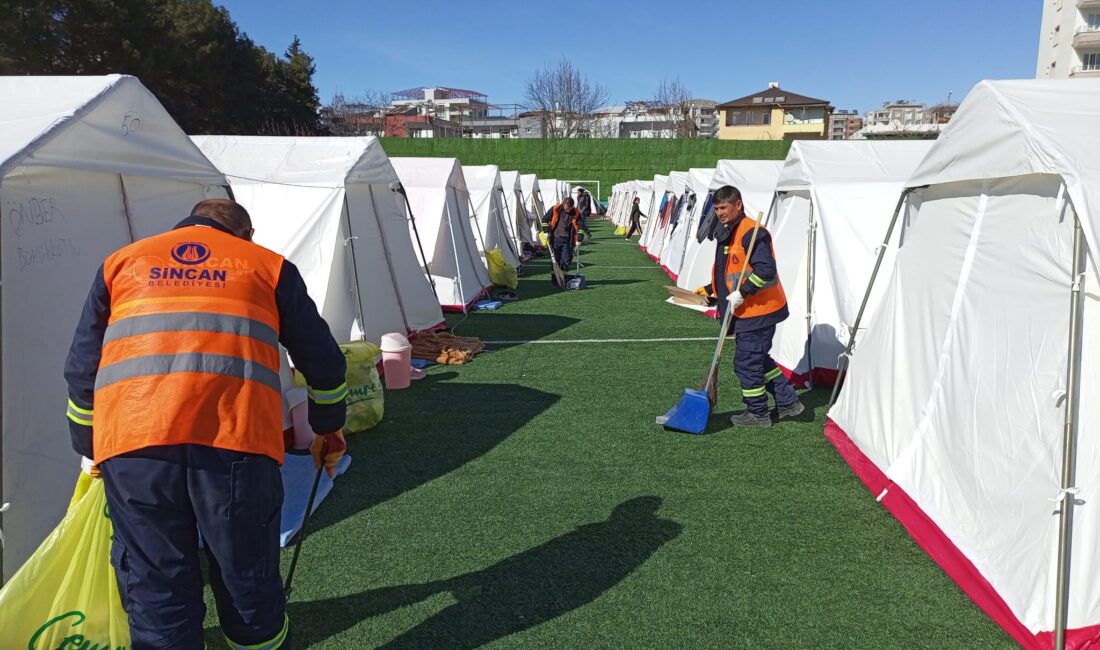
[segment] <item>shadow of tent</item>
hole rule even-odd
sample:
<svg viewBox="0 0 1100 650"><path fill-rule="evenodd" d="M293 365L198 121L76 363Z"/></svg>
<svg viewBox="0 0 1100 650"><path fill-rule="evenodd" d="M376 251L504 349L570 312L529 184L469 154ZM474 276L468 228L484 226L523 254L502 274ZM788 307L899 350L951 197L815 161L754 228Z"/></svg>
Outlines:
<svg viewBox="0 0 1100 650"><path fill-rule="evenodd" d="M496 311L472 312L467 320L454 327L454 333L459 336L476 336L484 341L523 340L532 340L544 338L578 323L580 319L546 314L517 314L509 313L506 308ZM505 346L494 346L486 351L498 350Z"/></svg>
<svg viewBox="0 0 1100 650"><path fill-rule="evenodd" d="M391 648L423 648L428 647L473 648L538 625L589 604L642 566L659 549L682 532L680 524L656 515L662 500L654 495L627 500L615 507L607 520L578 526L573 530L481 570L432 582L379 588L328 599L305 602L291 602L288 607L297 647L309 647L331 638L369 618L408 606L445 591L452 594L456 602L380 647Z"/></svg>
<svg viewBox="0 0 1100 650"><path fill-rule="evenodd" d="M456 373L436 372L415 383L409 390L386 392L385 419L372 430L347 435L349 453L354 459L348 472L338 480L337 486L310 520L309 535L438 478L485 454L532 419L557 402L559 396L533 389L509 384L448 383Z"/></svg>

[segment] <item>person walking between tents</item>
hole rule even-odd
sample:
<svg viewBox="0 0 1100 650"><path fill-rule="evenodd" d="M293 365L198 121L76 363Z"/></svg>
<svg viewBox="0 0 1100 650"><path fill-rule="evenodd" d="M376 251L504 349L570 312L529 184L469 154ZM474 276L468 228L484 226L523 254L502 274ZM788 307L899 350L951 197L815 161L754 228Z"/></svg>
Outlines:
<svg viewBox="0 0 1100 650"><path fill-rule="evenodd" d="M551 248L554 258L564 273L573 259L575 244L579 241L583 241L579 226L580 215L571 197L566 197L561 204L555 205L546 213L543 220L548 232ZM551 283L556 283L555 276L551 274Z"/></svg>
<svg viewBox="0 0 1100 650"><path fill-rule="evenodd" d="M630 223L630 227L624 239L630 240L636 231L641 237L642 231L640 220L641 218L645 216L640 209L640 198L635 196L629 217Z"/></svg>
<svg viewBox="0 0 1100 650"><path fill-rule="evenodd" d="M114 530L111 557L130 627L133 650L152 648L203 649L205 608L199 558L199 532L208 556L211 585L223 631L231 648L290 648L289 626L279 568L279 547L283 450L279 343L284 346L309 385L308 421L318 434L311 446L315 466L332 470L342 455L347 391L344 356L318 312L296 267L279 255L252 243L251 219L243 207L227 198L201 201L174 230L132 243L107 258L95 275L66 363L69 429L74 450L95 462L91 472L102 477Z"/></svg>
<svg viewBox="0 0 1100 650"><path fill-rule="evenodd" d="M592 196L583 188L578 189L577 207L579 214L579 219L578 226L580 230L584 232L587 238L591 235L587 225L587 220L592 213Z"/></svg>
<svg viewBox="0 0 1100 650"><path fill-rule="evenodd" d="M747 277L740 277L750 246L756 221L746 215L740 191L731 186L724 186L714 193L713 206L720 225L716 235L717 245L711 284L696 290L697 294L715 297L723 318L727 309L735 309L731 328L736 336L734 371L740 383L746 411L733 414L730 420L735 425L766 428L772 425L768 399L769 392L775 400L779 419L796 416L803 412L804 408L791 385L770 356L772 341L778 323L786 319L789 313L783 288L778 276L770 234L762 226L757 233L756 240L744 272Z"/></svg>

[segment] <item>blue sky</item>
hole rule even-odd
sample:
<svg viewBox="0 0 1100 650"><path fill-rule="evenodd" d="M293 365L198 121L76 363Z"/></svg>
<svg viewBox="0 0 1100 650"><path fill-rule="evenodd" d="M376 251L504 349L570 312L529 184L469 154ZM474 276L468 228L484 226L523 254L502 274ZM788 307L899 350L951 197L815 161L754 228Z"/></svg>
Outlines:
<svg viewBox="0 0 1100 650"><path fill-rule="evenodd" d="M880 0L876 2L821 0L754 2L740 0L597 2L446 1L388 2L377 0L214 0L227 8L240 28L261 45L282 53L296 33L316 60L315 82L325 103L337 90L351 96L366 90L391 91L434 85L473 89L486 93L493 103L522 103L524 82L536 69L566 54L586 75L608 87L610 104L651 97L662 77L679 77L695 96L724 101L746 95L779 81L786 90L828 100L839 109L869 110L888 100L911 99L935 104L951 94L958 101L980 79L1034 77L1043 0Z"/></svg>

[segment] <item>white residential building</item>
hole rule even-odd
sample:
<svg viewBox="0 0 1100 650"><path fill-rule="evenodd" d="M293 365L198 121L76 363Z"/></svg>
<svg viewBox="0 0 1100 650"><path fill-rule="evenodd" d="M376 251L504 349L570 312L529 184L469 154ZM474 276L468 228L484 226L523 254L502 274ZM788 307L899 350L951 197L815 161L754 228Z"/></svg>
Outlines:
<svg viewBox="0 0 1100 650"><path fill-rule="evenodd" d="M1100 0L1043 0L1043 13L1036 71L1036 78L1100 77Z"/></svg>
<svg viewBox="0 0 1100 650"><path fill-rule="evenodd" d="M421 87L393 93L392 109L405 113L432 117L460 123L466 119L484 119L488 117L490 106L485 95L477 91L439 87Z"/></svg>

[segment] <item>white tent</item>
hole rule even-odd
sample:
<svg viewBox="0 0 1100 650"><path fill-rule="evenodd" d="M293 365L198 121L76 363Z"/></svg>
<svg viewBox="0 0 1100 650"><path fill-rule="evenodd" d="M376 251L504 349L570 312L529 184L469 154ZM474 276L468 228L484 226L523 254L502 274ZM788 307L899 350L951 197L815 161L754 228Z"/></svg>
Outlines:
<svg viewBox="0 0 1100 650"><path fill-rule="evenodd" d="M652 235L645 248L648 255L656 262L660 263L662 254L669 241L669 237L674 222L678 222L679 215L686 203L684 199L687 191L688 172L671 171L664 189L669 198L665 211L661 213L660 218L656 220L651 220L652 228Z"/></svg>
<svg viewBox="0 0 1100 650"><path fill-rule="evenodd" d="M680 215L670 229L666 245L662 253L660 262L662 268L674 282L677 282L688 248L690 241L695 241L696 227L706 205L709 192L709 187L715 173L715 169L693 168L689 169L685 192L687 197L681 208Z"/></svg>
<svg viewBox="0 0 1100 650"><path fill-rule="evenodd" d="M541 193L539 180L536 174L520 174L521 190L523 194L525 208L529 213L530 235L533 245L541 246L538 236L539 232L539 224L548 208Z"/></svg>
<svg viewBox="0 0 1100 650"><path fill-rule="evenodd" d="M1095 647L1100 640L1100 428L1100 292L1095 261L1100 244L1100 79L982 82L975 87L906 185L896 264L876 277L886 291L855 351L839 401L829 414L827 435L878 500L984 611L1025 648L1051 648L1064 610L1067 648Z"/></svg>
<svg viewBox="0 0 1100 650"><path fill-rule="evenodd" d="M10 502L10 510L4 514L4 576L12 575L63 516L80 461L71 448L63 412L68 394L62 368L88 291L98 267L108 255L135 240L164 232L189 215L192 207L204 198L225 197L226 180L192 143L157 100L135 77L114 75L103 77L0 77L0 186L0 201L5 217L0 227L2 275L3 388L0 457L3 478L0 502Z"/></svg>
<svg viewBox="0 0 1100 650"><path fill-rule="evenodd" d="M250 212L255 230L254 241L285 256L299 268L310 294L339 342L362 338L378 343L383 333L419 331L437 326L444 319L408 236L409 225L403 197L395 191L399 180L377 138L200 136L192 139L229 179L235 198Z"/></svg>
<svg viewBox="0 0 1100 650"><path fill-rule="evenodd" d="M777 197L766 225L772 235L779 275L788 301L790 317L778 326L774 342L774 360L790 377L795 386L832 385L848 333L859 310L862 295L904 183L931 146L930 141L796 141L791 148L776 186ZM894 260L889 250L884 261L888 269ZM868 306L873 311L876 300Z"/></svg>
<svg viewBox="0 0 1100 650"><path fill-rule="evenodd" d="M516 243L518 251L522 257L524 252L523 245L533 243L532 238L530 214L525 205L524 196L520 179L520 173L515 171L501 171L501 180L508 216L518 239Z"/></svg>
<svg viewBox="0 0 1100 650"><path fill-rule="evenodd" d="M500 248L506 263L514 267L519 267L520 240L517 234L515 221L510 218L500 172L496 165L471 166L463 165L462 170L470 195L472 207L482 234L479 244L483 243L486 249Z"/></svg>
<svg viewBox="0 0 1100 650"><path fill-rule="evenodd" d="M540 193L546 209L548 210L555 205L560 204L564 197L561 193L561 183L556 179L539 179L538 182Z"/></svg>
<svg viewBox="0 0 1100 650"><path fill-rule="evenodd" d="M666 188L670 178L665 175L654 175L648 199L643 195L640 203L643 211L647 218L643 226L643 232L639 239L639 244L642 251L647 251L650 242L654 240L654 234L669 199L666 192Z"/></svg>
<svg viewBox="0 0 1100 650"><path fill-rule="evenodd" d="M426 259L422 261L432 277L438 299L444 311L465 311L485 294L486 289L491 285L485 261L479 252L483 247L477 221L470 213L470 198L460 164L453 158L406 158L394 157L391 161L406 191Z"/></svg>

